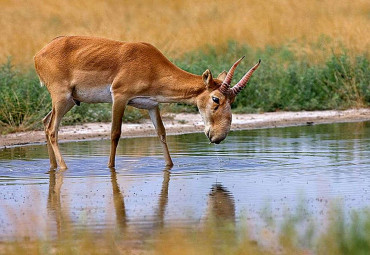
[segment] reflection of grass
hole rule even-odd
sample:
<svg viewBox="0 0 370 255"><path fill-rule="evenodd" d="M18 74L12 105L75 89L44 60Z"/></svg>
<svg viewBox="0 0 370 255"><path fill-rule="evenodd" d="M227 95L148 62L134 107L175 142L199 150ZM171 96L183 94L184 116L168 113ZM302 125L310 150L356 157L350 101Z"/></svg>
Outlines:
<svg viewBox="0 0 370 255"><path fill-rule="evenodd" d="M15 63L30 64L34 54L53 38L59 35L67 35L76 34L104 36L110 38L127 41L144 41L151 42L171 57L177 58L190 50L198 49L208 43L219 46L231 39L255 48L269 45L280 46L295 41L295 50L300 54L308 54L312 62L322 59L322 52L316 52L311 48L311 44L319 44L329 48L340 49L344 46L356 54L369 50L369 20L368 16L370 7L369 1L365 0L352 1L348 0L325 0L319 1L305 0L297 1L293 0L265 1L254 0L202 1L191 0L183 1L178 0L172 1L161 0L157 1L140 0L136 1L124 1L118 0L100 1L66 0L61 2L52 0L31 0L27 1L0 1L0 25L1 29L0 46L0 63L9 55L14 57Z"/></svg>
<svg viewBox="0 0 370 255"><path fill-rule="evenodd" d="M323 226L316 223L311 216L299 209L294 214L286 215L281 228L276 233L267 227L263 229L255 241L251 238L245 225L238 223L236 228L232 222L221 222L215 218L200 226L177 228L168 226L154 230L153 235L147 235L143 238L137 237L140 242L133 242L133 236L128 232L103 231L98 234L88 227L78 228L71 226L63 226L61 234L56 237L51 237L46 233L42 233L40 239L22 239L14 241L2 242L0 246L1 253L6 254L111 254L174 254L178 255L185 254L321 254L370 254L370 210L353 212L349 218L345 218L340 206L332 210L327 223ZM68 224L66 221L61 224Z"/></svg>

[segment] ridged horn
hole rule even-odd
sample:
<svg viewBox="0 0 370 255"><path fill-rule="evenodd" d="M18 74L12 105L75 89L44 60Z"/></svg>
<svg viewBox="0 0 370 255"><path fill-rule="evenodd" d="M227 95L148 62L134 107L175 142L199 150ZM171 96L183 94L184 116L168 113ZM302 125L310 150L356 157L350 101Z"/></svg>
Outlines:
<svg viewBox="0 0 370 255"><path fill-rule="evenodd" d="M227 75L219 89L221 93L225 94L229 93L230 85L231 82L236 68L243 59L246 56L244 56L241 58L232 65L234 66L232 66L227 74Z"/></svg>
<svg viewBox="0 0 370 255"><path fill-rule="evenodd" d="M231 88L231 93L236 96L241 90L245 87L253 73L259 66L261 62L261 59L259 59L258 63L253 66L243 77L236 85Z"/></svg>

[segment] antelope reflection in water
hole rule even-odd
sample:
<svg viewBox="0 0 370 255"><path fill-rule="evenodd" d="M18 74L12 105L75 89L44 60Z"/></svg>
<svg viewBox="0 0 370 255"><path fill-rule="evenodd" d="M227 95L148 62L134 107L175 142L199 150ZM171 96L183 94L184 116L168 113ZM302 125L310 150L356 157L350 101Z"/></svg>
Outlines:
<svg viewBox="0 0 370 255"><path fill-rule="evenodd" d="M156 228L163 228L164 226L164 220L165 212L168 202L168 192L170 177L170 172L168 168L166 168L163 172L163 178L161 191L159 196L158 207L156 211L155 218L156 216Z"/></svg>
<svg viewBox="0 0 370 255"><path fill-rule="evenodd" d="M60 171L51 170L49 173L49 189L47 207L48 212L52 217L56 224L57 232L58 236L60 236L68 230L71 222L72 222L68 214L68 209L64 207L61 198L61 189L63 182L64 174L66 170L58 170ZM113 202L116 219L116 225L119 231L124 234L128 227L128 221L125 204L124 196L117 179L117 174L114 168L111 168L111 180L113 196ZM170 173L167 167L163 172L163 179L161 191L159 195L158 207L156 210L155 214L153 230L156 231L164 226L164 216L168 201L168 190L170 177Z"/></svg>
<svg viewBox="0 0 370 255"><path fill-rule="evenodd" d="M63 182L64 174L64 170L57 171L53 170L49 170L49 188L47 204L47 210L50 215L55 219L56 225L57 235L60 236L65 232L68 227L70 220L66 208L62 208L61 197L61 189Z"/></svg>
<svg viewBox="0 0 370 255"><path fill-rule="evenodd" d="M120 189L117 179L117 175L115 169L111 167L111 180L113 192L113 197L116 216L116 223L120 231L123 232L127 229L128 225L128 221L126 211L124 197ZM161 191L159 195L158 207L156 210L154 221L154 231L164 226L164 218L165 212L168 202L168 190L170 177L170 173L167 167L163 172L163 179Z"/></svg>
<svg viewBox="0 0 370 255"><path fill-rule="evenodd" d="M206 229L209 234L209 237L213 240L214 246L214 254L222 254L222 251L217 249L227 242L228 246L231 243L236 243L237 239L235 221L235 204L233 196L225 187L218 183L212 186L210 192L208 196L208 203L206 212L204 228Z"/></svg>
<svg viewBox="0 0 370 255"><path fill-rule="evenodd" d="M207 220L212 220L216 224L231 223L235 223L235 204L233 196L225 187L218 183L213 185L209 194L208 201L207 216Z"/></svg>
<svg viewBox="0 0 370 255"><path fill-rule="evenodd" d="M208 198L207 209L205 213L204 222L206 223L205 227L209 226L218 230L221 230L231 236L235 236L235 204L233 196L225 187L220 184L214 184L211 188ZM72 221L69 216L68 208L61 199L61 190L65 171L49 171L49 191L47 205L48 213L52 216L56 223L57 231L58 236L68 232ZM116 218L116 225L121 234L128 232L129 221L127 215L127 209L125 205L125 199L124 194L119 185L116 171L112 167L110 174L112 187L114 211ZM168 195L170 176L170 170L164 169L163 174L162 188L159 195L157 207L155 211L152 228L150 231L145 231L141 237L145 238L163 229L165 222L165 213L168 203Z"/></svg>
<svg viewBox="0 0 370 255"><path fill-rule="evenodd" d="M126 229L127 225L127 217L124 198L117 181L117 177L116 172L114 168L111 168L111 179L113 194L113 199L116 217L116 223L118 227L118 229L122 232Z"/></svg>

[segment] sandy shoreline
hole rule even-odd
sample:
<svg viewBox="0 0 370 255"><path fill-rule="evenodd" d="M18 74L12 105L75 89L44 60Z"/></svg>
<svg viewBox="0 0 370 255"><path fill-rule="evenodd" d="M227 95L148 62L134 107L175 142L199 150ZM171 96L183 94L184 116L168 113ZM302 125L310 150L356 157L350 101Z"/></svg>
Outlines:
<svg viewBox="0 0 370 255"><path fill-rule="evenodd" d="M342 111L331 110L327 111L280 112L257 114L233 114L232 130L247 129L280 127L287 126L341 122L364 121L370 121L370 109L354 109ZM86 124L71 126L61 126L59 133L59 139L61 142L66 141L100 139L108 139L110 136L110 123L88 123ZM202 132L204 127L200 114L188 114L182 113L180 114L168 114L163 117L164 124L168 135L172 135L195 132ZM3 135L0 138L0 149L12 146L39 143L45 143L45 136L43 131L29 131ZM124 123L122 127L122 137L156 136L156 133L150 120L145 120L138 124Z"/></svg>

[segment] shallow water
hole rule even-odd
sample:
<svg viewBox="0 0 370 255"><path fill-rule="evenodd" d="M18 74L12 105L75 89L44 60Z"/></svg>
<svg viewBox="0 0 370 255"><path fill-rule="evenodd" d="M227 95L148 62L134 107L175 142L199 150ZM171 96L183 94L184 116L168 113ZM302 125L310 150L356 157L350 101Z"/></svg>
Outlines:
<svg viewBox="0 0 370 255"><path fill-rule="evenodd" d="M252 228L258 228L264 224L263 218L266 211L276 219L281 219L284 213L293 211L302 201L309 213L322 220L332 201L340 201L348 212L354 209L359 209L370 206L370 122L336 124L239 131L231 132L226 141L219 145L209 145L204 134L190 134L168 137L168 143L175 165L169 172L165 170L161 147L156 137L124 139L120 141L116 161L116 172L106 167L108 159L110 142L106 140L62 143L60 148L70 169L48 173L49 167L46 145L37 145L9 148L0 151L0 239L22 236L42 235L46 232L59 233L63 227L63 222L70 222L78 228L89 226L97 232L107 229L135 229L139 236L146 235L159 226L170 225L181 227L202 223L210 213L226 218L247 219Z"/></svg>

